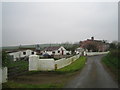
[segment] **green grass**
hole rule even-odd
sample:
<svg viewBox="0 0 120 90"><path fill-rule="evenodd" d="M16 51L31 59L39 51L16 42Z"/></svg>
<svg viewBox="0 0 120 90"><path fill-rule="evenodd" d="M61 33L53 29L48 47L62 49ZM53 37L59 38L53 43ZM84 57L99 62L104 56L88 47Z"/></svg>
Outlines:
<svg viewBox="0 0 120 90"><path fill-rule="evenodd" d="M116 63L112 61L118 60L116 58L112 58L107 55L108 56L106 56L102 58L102 62L108 66L109 67L113 69L116 69L117 67ZM112 62L113 62L113 63L112 64Z"/></svg>
<svg viewBox="0 0 120 90"><path fill-rule="evenodd" d="M103 65L104 63L109 69L116 77L115 77L118 81L120 84L120 60L119 62L120 58L118 53L120 52L114 50L112 51L102 58Z"/></svg>
<svg viewBox="0 0 120 90"><path fill-rule="evenodd" d="M59 69L56 70L57 73L70 73L80 70L84 67L86 61L86 57L82 56L79 58L71 64L63 68Z"/></svg>
<svg viewBox="0 0 120 90"><path fill-rule="evenodd" d="M120 66L118 62L118 57L111 56L110 52L109 54L102 58L102 61L103 63L114 71L118 70L119 68L120 70Z"/></svg>
<svg viewBox="0 0 120 90"><path fill-rule="evenodd" d="M28 66L28 61L18 61L14 62L16 61L12 61L8 63L10 64L7 65L8 68L18 66L24 65L22 66Z"/></svg>
<svg viewBox="0 0 120 90"><path fill-rule="evenodd" d="M63 87L63 84L54 84L56 83L52 84L54 83L50 84L39 84L41 85L37 84L24 84L18 83L11 81L8 82L3 84L2 87L3 88L59 88Z"/></svg>
<svg viewBox="0 0 120 90"><path fill-rule="evenodd" d="M15 67L20 69L16 70L18 71L16 72L21 71L27 70L29 66L28 67L29 62L27 61L15 61L17 62L12 61L8 63L7 67L10 68L15 68Z"/></svg>

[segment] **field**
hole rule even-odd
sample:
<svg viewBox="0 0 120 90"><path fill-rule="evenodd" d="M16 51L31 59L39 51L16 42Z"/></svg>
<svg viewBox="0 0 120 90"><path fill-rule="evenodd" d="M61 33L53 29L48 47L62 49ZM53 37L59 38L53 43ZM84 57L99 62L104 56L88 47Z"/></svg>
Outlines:
<svg viewBox="0 0 120 90"><path fill-rule="evenodd" d="M106 65L109 70L113 73L116 80L118 80L119 84L120 82L120 60L119 62L120 58L119 54L120 56L120 51L116 50L113 50L109 53L104 57L103 57L102 61L104 64L105 65Z"/></svg>
<svg viewBox="0 0 120 90"><path fill-rule="evenodd" d="M19 76L15 77L14 79L10 80L6 83L3 84L3 88L60 88L64 87L64 86L66 83L77 75L77 73L80 73L80 70L84 67L86 60L86 58L84 57L80 57L80 58L68 66L65 67L57 70L57 71L41 72L42 71L27 72L26 74Z"/></svg>

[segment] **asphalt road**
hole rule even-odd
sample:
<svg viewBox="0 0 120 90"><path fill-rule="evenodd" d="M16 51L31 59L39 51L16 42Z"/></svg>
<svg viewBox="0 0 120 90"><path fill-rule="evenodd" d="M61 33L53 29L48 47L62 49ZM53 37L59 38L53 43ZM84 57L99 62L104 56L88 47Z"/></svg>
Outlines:
<svg viewBox="0 0 120 90"><path fill-rule="evenodd" d="M87 62L85 66L80 73L81 74L77 74L79 75L73 79L75 80L70 81L65 87L66 88L118 88L118 86L117 82L115 82L111 76L104 68L100 61L102 60L100 59L104 56L102 55L98 56L95 56L87 57L87 59L88 57Z"/></svg>

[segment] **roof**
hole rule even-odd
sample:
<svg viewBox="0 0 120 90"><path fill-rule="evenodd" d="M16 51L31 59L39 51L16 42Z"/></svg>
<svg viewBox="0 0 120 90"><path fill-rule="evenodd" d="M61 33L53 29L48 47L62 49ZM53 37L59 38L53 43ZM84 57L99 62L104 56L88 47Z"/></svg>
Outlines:
<svg viewBox="0 0 120 90"><path fill-rule="evenodd" d="M75 49L77 50L84 49L81 47L77 48Z"/></svg>
<svg viewBox="0 0 120 90"><path fill-rule="evenodd" d="M9 50L4 50L8 53L18 52L21 51L30 50L34 51L36 50L28 49L11 49Z"/></svg>
<svg viewBox="0 0 120 90"><path fill-rule="evenodd" d="M100 42L104 42L101 40L94 40L88 39L85 41L91 41Z"/></svg>
<svg viewBox="0 0 120 90"><path fill-rule="evenodd" d="M61 47L59 46L53 46L51 47L47 47L42 51L52 51L57 50Z"/></svg>
<svg viewBox="0 0 120 90"><path fill-rule="evenodd" d="M5 51L8 53L19 52L17 50L9 50Z"/></svg>
<svg viewBox="0 0 120 90"><path fill-rule="evenodd" d="M84 41L79 42L81 43L80 44L84 43L89 42L100 44L107 44L102 40L94 40L88 39Z"/></svg>

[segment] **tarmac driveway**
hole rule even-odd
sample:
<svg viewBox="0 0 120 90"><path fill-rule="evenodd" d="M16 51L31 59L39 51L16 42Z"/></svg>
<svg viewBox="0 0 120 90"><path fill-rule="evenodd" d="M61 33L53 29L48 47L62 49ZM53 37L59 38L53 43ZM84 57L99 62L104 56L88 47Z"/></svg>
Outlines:
<svg viewBox="0 0 120 90"><path fill-rule="evenodd" d="M110 75L104 68L100 61L101 61L101 58L105 55L98 55L100 56L95 56L87 57L87 61L86 65L78 75L65 86L65 88L118 88L118 85L113 79Z"/></svg>

